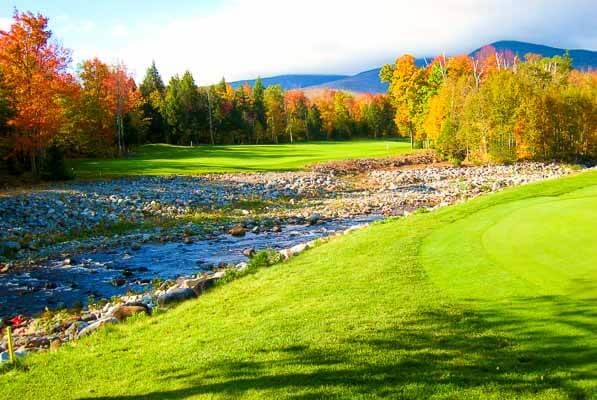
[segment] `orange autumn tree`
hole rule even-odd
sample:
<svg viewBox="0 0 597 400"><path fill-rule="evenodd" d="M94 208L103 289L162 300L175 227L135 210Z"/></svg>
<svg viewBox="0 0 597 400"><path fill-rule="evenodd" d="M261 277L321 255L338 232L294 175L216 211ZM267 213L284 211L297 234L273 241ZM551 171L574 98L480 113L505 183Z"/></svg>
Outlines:
<svg viewBox="0 0 597 400"><path fill-rule="evenodd" d="M309 104L308 100L303 91L297 90L290 90L285 92L284 97L284 102L287 119L287 123L286 130L289 136L290 142L293 143L296 136L305 137L307 136L307 130L306 121Z"/></svg>
<svg viewBox="0 0 597 400"><path fill-rule="evenodd" d="M109 95L108 99L111 110L113 114L116 126L115 136L119 154L123 153L125 145L125 137L124 120L125 116L141 106L142 102L142 98L133 78L128 72L124 64L121 63L113 65L107 78L107 85L109 89Z"/></svg>
<svg viewBox="0 0 597 400"><path fill-rule="evenodd" d="M77 117L80 131L87 133L87 141L90 146L90 150L96 153L99 147L105 147L106 144L113 142L115 127L115 121L110 108L111 106L110 101L111 89L108 85L108 81L110 74L110 69L108 65L96 58L94 59L85 61L81 64L79 74L82 86L81 95L81 99L78 110Z"/></svg>
<svg viewBox="0 0 597 400"><path fill-rule="evenodd" d="M78 95L70 104L67 128L60 137L65 146L77 144L79 153L90 155L111 155L114 149L114 144L118 145L117 149L122 152L126 144L125 135L127 129L125 121L129 121L128 129L133 116L140 113L142 102L141 96L132 78L122 65L111 66L98 59L84 60L80 65L78 73L80 84Z"/></svg>
<svg viewBox="0 0 597 400"><path fill-rule="evenodd" d="M48 28L48 18L28 12L22 13L15 11L13 23L8 31L0 31L0 66L10 93L14 115L8 123L13 127L15 134L14 151L29 157L31 168L34 173L39 173L39 159L53 138L58 132L64 117L64 99L74 87L73 78L67 71L70 60L70 52L51 40L52 33Z"/></svg>

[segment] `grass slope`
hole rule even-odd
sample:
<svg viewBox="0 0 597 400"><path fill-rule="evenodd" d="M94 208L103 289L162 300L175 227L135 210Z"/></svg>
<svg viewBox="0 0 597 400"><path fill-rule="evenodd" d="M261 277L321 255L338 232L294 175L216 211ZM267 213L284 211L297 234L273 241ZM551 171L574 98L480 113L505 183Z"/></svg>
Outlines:
<svg viewBox="0 0 597 400"><path fill-rule="evenodd" d="M25 360L27 371L13 370L0 375L0 399L88 399L268 398L283 399L346 398L497 399L573 399L594 398L597 387L597 287L597 252L595 244L597 213L597 171L505 191L434 212L378 224L323 245L289 261L217 288L195 301L185 303L167 313L114 326L50 355L34 355Z"/></svg>
<svg viewBox="0 0 597 400"><path fill-rule="evenodd" d="M215 172L243 172L285 170L297 170L313 163L331 160L357 158L389 156L403 154L411 151L409 143L398 141L352 141L348 142L322 142L275 145L198 146L194 147L163 145L148 145L139 147L133 157L126 159L90 160L76 160L70 163L79 178L92 178L139 175L197 174Z"/></svg>

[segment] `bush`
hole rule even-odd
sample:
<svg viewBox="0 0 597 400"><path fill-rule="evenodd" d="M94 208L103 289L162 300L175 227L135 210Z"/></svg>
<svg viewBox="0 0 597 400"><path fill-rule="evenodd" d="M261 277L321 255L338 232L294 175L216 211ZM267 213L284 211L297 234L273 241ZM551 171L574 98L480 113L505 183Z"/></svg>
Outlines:
<svg viewBox="0 0 597 400"><path fill-rule="evenodd" d="M40 173L40 177L45 180L65 180L74 179L74 170L66 168L64 153L60 147L53 145L47 149Z"/></svg>

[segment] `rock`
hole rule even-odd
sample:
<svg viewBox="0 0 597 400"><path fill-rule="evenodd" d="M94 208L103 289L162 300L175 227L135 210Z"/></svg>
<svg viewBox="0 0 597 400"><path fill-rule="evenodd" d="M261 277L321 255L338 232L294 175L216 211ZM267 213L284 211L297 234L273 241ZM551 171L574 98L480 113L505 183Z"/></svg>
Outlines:
<svg viewBox="0 0 597 400"><path fill-rule="evenodd" d="M187 288L177 288L173 290L163 294L159 296L157 301L160 306L164 306L175 303L198 297L193 289Z"/></svg>
<svg viewBox="0 0 597 400"><path fill-rule="evenodd" d="M282 231L282 229L279 225L275 225L272 229L272 232L277 233L278 233Z"/></svg>
<svg viewBox="0 0 597 400"><path fill-rule="evenodd" d="M9 354L7 351L3 351L5 352L0 353L0 362L8 362L9 360ZM27 354L27 350L23 348L20 348L15 351L15 356L17 357L21 357L26 355Z"/></svg>
<svg viewBox="0 0 597 400"><path fill-rule="evenodd" d="M49 339L45 337L31 337L22 345L26 347L27 348L45 348L49 347L50 343Z"/></svg>
<svg viewBox="0 0 597 400"><path fill-rule="evenodd" d="M60 338L56 338L50 342L50 351L57 351L62 344L62 340Z"/></svg>
<svg viewBox="0 0 597 400"><path fill-rule="evenodd" d="M136 314L143 313L147 315L151 315L151 310L145 304L139 303L133 304L127 304L119 306L113 311L111 315L120 321L124 321L127 318Z"/></svg>
<svg viewBox="0 0 597 400"><path fill-rule="evenodd" d="M308 221L309 225L314 225L318 223L321 219L321 215L317 213L314 213L309 217L307 221Z"/></svg>
<svg viewBox="0 0 597 400"><path fill-rule="evenodd" d="M241 272L247 269L249 265L245 262L241 262L235 265L235 269L239 272Z"/></svg>
<svg viewBox="0 0 597 400"><path fill-rule="evenodd" d="M138 243L133 243L131 246L131 250L136 251L140 250L141 249L141 245Z"/></svg>
<svg viewBox="0 0 597 400"><path fill-rule="evenodd" d="M83 314L80 319L85 322L93 321L97 320L97 316L94 314L88 313L90 314Z"/></svg>
<svg viewBox="0 0 597 400"><path fill-rule="evenodd" d="M197 279L193 286L192 285L192 290L195 292L196 296L200 296L202 294L208 289L212 287L215 283L225 275L225 271L219 271L208 276Z"/></svg>
<svg viewBox="0 0 597 400"><path fill-rule="evenodd" d="M122 286L126 284L126 279L122 277L112 278L111 284L116 287L118 287Z"/></svg>
<svg viewBox="0 0 597 400"><path fill-rule="evenodd" d="M189 245L194 243L192 242L194 242L192 238L187 236L187 237L184 238L183 243Z"/></svg>
<svg viewBox="0 0 597 400"><path fill-rule="evenodd" d="M307 244L303 243L294 246L289 249L290 254L294 256L299 254L303 252L303 251L307 249Z"/></svg>
<svg viewBox="0 0 597 400"><path fill-rule="evenodd" d="M87 322L83 321L74 321L64 332L71 340L76 338L79 331L83 330L85 328L90 325Z"/></svg>
<svg viewBox="0 0 597 400"><path fill-rule="evenodd" d="M245 248L244 250L243 248L242 254L247 257L252 257L255 253L255 249L253 248Z"/></svg>
<svg viewBox="0 0 597 400"><path fill-rule="evenodd" d="M77 339L88 335L96 331L100 328L106 325L111 324L115 324L119 322L115 317L105 317L90 324L77 333Z"/></svg>
<svg viewBox="0 0 597 400"><path fill-rule="evenodd" d="M284 260L288 260L292 255L289 249L282 249L284 250L280 250L279 253L282 257Z"/></svg>
<svg viewBox="0 0 597 400"><path fill-rule="evenodd" d="M69 266L73 264L73 260L70 258L65 258L63 261L63 265L65 266Z"/></svg>
<svg viewBox="0 0 597 400"><path fill-rule="evenodd" d="M237 225L230 229L228 233L233 236L239 237L240 236L244 236L246 233L246 229L241 225Z"/></svg>

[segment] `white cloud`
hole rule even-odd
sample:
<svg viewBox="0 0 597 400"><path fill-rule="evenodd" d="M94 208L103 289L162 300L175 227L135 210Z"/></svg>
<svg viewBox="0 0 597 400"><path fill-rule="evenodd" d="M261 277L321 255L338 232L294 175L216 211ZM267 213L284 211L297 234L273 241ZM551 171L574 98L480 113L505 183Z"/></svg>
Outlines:
<svg viewBox="0 0 597 400"><path fill-rule="evenodd" d="M0 18L0 30L4 30L5 31L9 29L11 29L10 28L12 21L10 18Z"/></svg>
<svg viewBox="0 0 597 400"><path fill-rule="evenodd" d="M111 35L116 38L123 39L124 39L129 35L129 31L125 25L123 24L117 24L111 28Z"/></svg>
<svg viewBox="0 0 597 400"><path fill-rule="evenodd" d="M525 40L565 47L596 47L597 41L593 25L597 15L593 0L532 0L526 1L504 0L483 1L471 0L440 1L422 0L370 0L364 1L319 0L284 1L278 0L234 0L206 13L199 10L184 10L181 17L165 21L116 24L96 30L94 36L106 32L112 37L107 44L105 36L100 44L92 43L75 49L75 57L96 55L109 61L123 60L140 78L153 58L165 78L189 68L199 83L214 83L223 76L231 80L285 73L355 73L391 60L399 54L410 52L418 56L437 54L444 51L448 53L467 52L492 40L511 39Z"/></svg>

